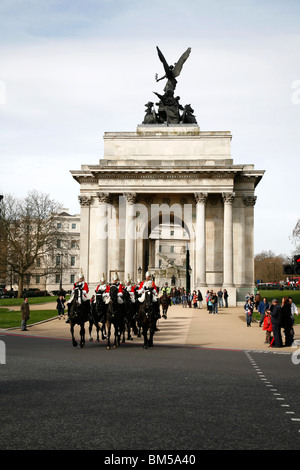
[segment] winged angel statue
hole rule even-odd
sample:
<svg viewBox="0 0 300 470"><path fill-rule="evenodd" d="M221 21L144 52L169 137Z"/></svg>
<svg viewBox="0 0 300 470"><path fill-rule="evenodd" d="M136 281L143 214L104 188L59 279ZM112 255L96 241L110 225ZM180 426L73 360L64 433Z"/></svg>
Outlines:
<svg viewBox="0 0 300 470"><path fill-rule="evenodd" d="M149 101L146 105L146 113L144 119L143 124L155 124L167 122L167 124L193 123L197 123L191 105L187 105L183 108L179 102L180 97L173 95L177 84L176 78L180 75L184 64L188 58L191 52L191 48L188 48L174 65L168 65L168 64L164 56L158 47L157 48L158 56L163 65L165 71L165 75L158 79L158 74L155 75L156 82L167 78L167 82L164 88L164 95L154 92L154 94L161 100L156 104L158 107L158 111L156 114L154 107L154 103Z"/></svg>
<svg viewBox="0 0 300 470"><path fill-rule="evenodd" d="M170 90L174 93L177 83L176 77L180 75L182 68L189 56L192 48L189 48L182 54L177 63L169 66L165 58L159 48L157 47L158 56L164 67L165 73L164 77L158 78L157 73L155 78L157 82L163 79L167 78L167 82L164 90L166 94Z"/></svg>

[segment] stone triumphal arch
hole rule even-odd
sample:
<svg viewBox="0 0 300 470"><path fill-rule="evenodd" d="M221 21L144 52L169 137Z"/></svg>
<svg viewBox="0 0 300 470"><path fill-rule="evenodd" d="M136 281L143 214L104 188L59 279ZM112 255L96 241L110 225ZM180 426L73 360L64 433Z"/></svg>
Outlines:
<svg viewBox="0 0 300 470"><path fill-rule="evenodd" d="M227 131L200 131L191 105L181 106L174 94L178 76L191 51L190 47L173 67L169 67L158 47L158 54L165 70L167 82L163 95L155 93L159 99L157 113L153 102L148 102L143 123L137 126L135 132L104 132L104 155L96 165L82 165L80 170L70 172L80 186L81 222L80 265L91 288L97 285L103 274L108 282L116 270L122 281L129 276L135 282L149 271L154 275L157 283L162 286L164 281L175 281L177 286L185 286L184 279L188 271L191 289L227 289L231 306L245 299L245 293L254 286L254 221L255 189L265 171L255 169L253 164L234 164L231 154L231 133ZM161 236L167 227L174 227L168 239ZM177 257L172 256L172 249L177 252Z"/></svg>
<svg viewBox="0 0 300 470"><path fill-rule="evenodd" d="M201 132L197 124L183 125L138 125L136 132L107 132L104 136L104 158L95 165L83 165L79 171L72 171L72 175L80 185L81 223L81 266L90 285L96 285L103 273L108 281L116 270L123 280L129 275L135 281L149 269L160 278L157 265L153 264L153 246L149 239L150 232L161 223L175 222L188 232L187 245L190 257L191 289L224 288L228 289L231 305L240 298L244 300L244 293L252 287L254 282L254 222L255 188L264 174L262 170L255 170L252 164L234 164L231 155L231 132Z"/></svg>

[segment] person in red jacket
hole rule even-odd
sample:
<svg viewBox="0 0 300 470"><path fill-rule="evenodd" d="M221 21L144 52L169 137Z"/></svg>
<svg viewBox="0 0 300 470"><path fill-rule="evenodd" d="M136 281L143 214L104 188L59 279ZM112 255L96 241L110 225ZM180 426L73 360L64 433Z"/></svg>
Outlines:
<svg viewBox="0 0 300 470"><path fill-rule="evenodd" d="M266 331L266 335L265 342L267 344L271 344L272 339L271 338L271 334L273 330L271 320L270 310L266 310L263 322L263 330Z"/></svg>

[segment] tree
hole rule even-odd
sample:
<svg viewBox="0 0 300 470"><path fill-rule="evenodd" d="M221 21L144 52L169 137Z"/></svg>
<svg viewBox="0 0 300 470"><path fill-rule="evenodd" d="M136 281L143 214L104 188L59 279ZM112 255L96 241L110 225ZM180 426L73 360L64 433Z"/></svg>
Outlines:
<svg viewBox="0 0 300 470"><path fill-rule="evenodd" d="M8 194L3 198L0 219L0 241L3 248L0 253L0 268L2 272L5 269L18 277L18 297L22 296L25 276L30 275L38 257L42 258L48 256L53 256L57 242L58 237L64 237L59 231L55 220L59 204L55 201L50 199L49 195L43 194L36 191L30 191L26 198L20 199Z"/></svg>
<svg viewBox="0 0 300 470"><path fill-rule="evenodd" d="M255 281L259 279L261 283L262 282L271 282L278 281L283 279L283 265L286 261L286 257L283 255L275 255L275 253L271 251L263 251L260 253L256 254L254 259L255 271Z"/></svg>

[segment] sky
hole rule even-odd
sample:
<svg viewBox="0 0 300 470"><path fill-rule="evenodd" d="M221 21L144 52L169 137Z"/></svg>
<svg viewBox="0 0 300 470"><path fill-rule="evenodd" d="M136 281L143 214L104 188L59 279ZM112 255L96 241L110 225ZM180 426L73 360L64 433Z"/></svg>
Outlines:
<svg viewBox="0 0 300 470"><path fill-rule="evenodd" d="M178 81L177 90L183 104L191 103L201 131L232 131L232 156L234 164L253 164L256 169L266 171L256 190L255 221L255 252L268 251L289 256L295 248L290 236L299 218L300 148L299 142L300 120L300 2L296 0L190 0L186 2L177 0L0 0L0 193L23 197L33 189L49 194L72 214L81 213L78 201L80 185L72 178L70 170L79 170L82 164L96 164L103 156L103 136L105 132L128 131L133 133L144 118L145 104L153 99L153 90L162 93L164 82L155 83L155 74L163 75L162 65L157 58L156 45L162 50L169 63L174 63L189 46L192 50Z"/></svg>

